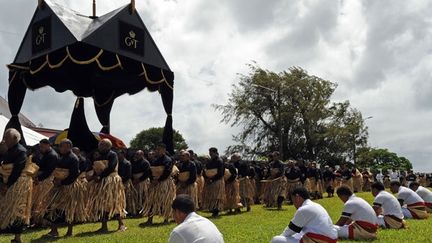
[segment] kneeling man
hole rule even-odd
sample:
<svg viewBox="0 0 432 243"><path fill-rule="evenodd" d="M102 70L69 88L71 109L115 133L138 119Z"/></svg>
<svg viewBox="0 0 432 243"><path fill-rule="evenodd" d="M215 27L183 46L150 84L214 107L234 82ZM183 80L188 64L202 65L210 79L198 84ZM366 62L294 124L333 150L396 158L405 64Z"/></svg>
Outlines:
<svg viewBox="0 0 432 243"><path fill-rule="evenodd" d="M192 242L201 243L207 242L220 243L224 242L222 235L215 225L209 220L195 213L196 206L193 199L188 195L184 194L180 194L175 199L172 204L173 216L178 226L174 228L170 235L168 242L171 243L187 243Z"/></svg>
<svg viewBox="0 0 432 243"><path fill-rule="evenodd" d="M403 213L405 218L424 219L429 218L427 213L426 208L424 201L417 193L410 189L401 185L400 181L392 181L390 187L392 193L397 193L397 198L402 208Z"/></svg>
<svg viewBox="0 0 432 243"><path fill-rule="evenodd" d="M428 213L432 213L432 192L428 189L426 187L420 186L421 185L417 182L415 181L411 183L410 184L410 189L414 191L424 200L426 208L426 210Z"/></svg>
<svg viewBox="0 0 432 243"><path fill-rule="evenodd" d="M394 229L398 229L405 228L405 223L403 213L398 201L393 195L386 191L384 185L380 182L376 182L371 185L371 190L372 194L375 198L373 204L373 208L377 216L378 223L381 227L385 228Z"/></svg>
<svg viewBox="0 0 432 243"><path fill-rule="evenodd" d="M338 232L339 239L364 240L369 240L376 239L376 235L378 227L377 220L374 209L363 199L355 196L349 187L345 186L341 186L337 191L338 197L345 203L344 208L342 214L340 218L336 224L336 228Z"/></svg>
<svg viewBox="0 0 432 243"><path fill-rule="evenodd" d="M297 210L293 218L288 226L280 236L275 236L271 241L271 243L280 243L303 242L326 242L330 243L337 242L337 232L333 225L330 217L325 209L321 205L311 201L307 189L303 187L299 187L292 191L292 197L293 203Z"/></svg>

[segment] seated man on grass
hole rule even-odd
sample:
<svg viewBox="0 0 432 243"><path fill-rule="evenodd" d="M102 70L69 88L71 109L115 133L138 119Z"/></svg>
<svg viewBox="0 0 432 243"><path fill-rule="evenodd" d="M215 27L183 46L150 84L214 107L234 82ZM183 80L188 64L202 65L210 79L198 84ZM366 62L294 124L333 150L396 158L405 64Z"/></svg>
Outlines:
<svg viewBox="0 0 432 243"><path fill-rule="evenodd" d="M390 185L390 189L392 193L397 193L397 198L400 203L405 218L424 219L429 218L427 213L426 208L424 201L417 193L410 189L401 185L400 181L393 181Z"/></svg>
<svg viewBox="0 0 432 243"><path fill-rule="evenodd" d="M188 195L184 194L180 194L175 199L172 204L173 216L178 226L174 228L171 234L168 243L207 243L209 242L214 243L224 243L223 237L215 225L209 220L195 213L196 206L192 198Z"/></svg>
<svg viewBox="0 0 432 243"><path fill-rule="evenodd" d="M337 242L337 233L334 227L331 219L326 210L319 204L311 201L307 189L303 187L299 187L292 191L292 197L293 203L297 210L294 217L281 235L274 237L271 241L271 243L280 243L303 242L313 242L332 243Z"/></svg>
<svg viewBox="0 0 432 243"><path fill-rule="evenodd" d="M398 229L405 228L405 223L403 213L398 201L392 194L386 191L384 185L380 182L376 182L371 185L371 190L372 194L375 198L373 204L373 208L377 216L378 223L381 227L391 229Z"/></svg>
<svg viewBox="0 0 432 243"><path fill-rule="evenodd" d="M424 200L426 208L426 210L428 213L432 213L432 192L428 189L422 186L417 182L412 182L409 187L410 189L414 191Z"/></svg>
<svg viewBox="0 0 432 243"><path fill-rule="evenodd" d="M355 196L349 187L345 186L342 186L337 189L337 194L340 199L344 202L344 206L341 217L337 222L335 226L338 232L338 239L363 240L371 240L376 239L377 233L378 228L377 219L375 212L371 205L363 199Z"/></svg>

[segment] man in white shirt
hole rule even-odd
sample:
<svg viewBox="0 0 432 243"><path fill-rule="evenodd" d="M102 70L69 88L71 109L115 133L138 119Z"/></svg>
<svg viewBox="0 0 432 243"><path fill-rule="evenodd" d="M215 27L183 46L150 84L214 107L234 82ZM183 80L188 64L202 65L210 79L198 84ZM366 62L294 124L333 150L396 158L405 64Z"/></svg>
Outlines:
<svg viewBox="0 0 432 243"><path fill-rule="evenodd" d="M299 187L292 191L292 197L293 203L297 210L293 218L287 227L281 235L273 237L270 243L282 243L315 242L337 243L337 233L329 216L326 210L320 205L311 201L307 189L303 187Z"/></svg>
<svg viewBox="0 0 432 243"><path fill-rule="evenodd" d="M341 216L335 226L338 232L338 239L364 240L369 240L376 239L376 234L378 229L377 218L374 209L363 199L355 196L349 187L345 186L341 186L337 191L338 197L345 203L343 211Z"/></svg>
<svg viewBox="0 0 432 243"><path fill-rule="evenodd" d="M371 185L371 190L372 194L375 198L373 204L373 208L377 216L378 223L382 228L398 229L405 228L405 223L403 213L398 201L393 195L386 191L384 186L381 182L376 182Z"/></svg>
<svg viewBox="0 0 432 243"><path fill-rule="evenodd" d="M432 192L428 189L422 186L417 182L412 182L409 187L410 187L410 189L414 191L424 200L426 208L426 210L428 213L432 213Z"/></svg>
<svg viewBox="0 0 432 243"><path fill-rule="evenodd" d="M223 236L214 224L209 220L195 213L195 205L192 198L188 195L182 194L177 196L172 205L173 211L173 216L178 226L174 228L170 235L168 243L224 243Z"/></svg>
<svg viewBox="0 0 432 243"><path fill-rule="evenodd" d="M400 176L398 171L395 171L393 168L393 170L390 174L390 180L391 182L396 181L400 181L400 177L399 179Z"/></svg>
<svg viewBox="0 0 432 243"><path fill-rule="evenodd" d="M376 180L381 183L384 183L384 174L383 176L382 171L380 168L380 172L376 175Z"/></svg>
<svg viewBox="0 0 432 243"><path fill-rule="evenodd" d="M426 211L426 207L424 201L417 193L410 189L406 187L401 186L400 182L395 181L391 182L390 189L392 193L397 193L397 198L400 203L405 218L424 219L428 218L428 215Z"/></svg>

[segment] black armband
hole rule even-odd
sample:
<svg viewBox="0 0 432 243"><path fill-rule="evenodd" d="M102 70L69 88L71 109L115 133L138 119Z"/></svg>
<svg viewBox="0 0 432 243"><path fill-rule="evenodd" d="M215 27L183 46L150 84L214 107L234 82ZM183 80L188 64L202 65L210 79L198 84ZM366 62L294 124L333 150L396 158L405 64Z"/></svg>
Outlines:
<svg viewBox="0 0 432 243"><path fill-rule="evenodd" d="M300 233L302 229L302 227L298 227L298 226L291 222L290 221L288 228L297 233Z"/></svg>

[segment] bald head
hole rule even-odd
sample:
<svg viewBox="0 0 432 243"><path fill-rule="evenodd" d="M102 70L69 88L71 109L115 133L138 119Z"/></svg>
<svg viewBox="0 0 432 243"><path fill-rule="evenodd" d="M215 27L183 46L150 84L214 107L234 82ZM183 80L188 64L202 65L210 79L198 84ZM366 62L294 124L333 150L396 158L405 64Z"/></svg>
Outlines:
<svg viewBox="0 0 432 243"><path fill-rule="evenodd" d="M6 130L4 134L4 140L7 147L10 148L14 146L19 142L21 138L21 134L17 130L13 128L10 128Z"/></svg>
<svg viewBox="0 0 432 243"><path fill-rule="evenodd" d="M108 139L103 139L99 142L98 149L99 151L103 153L105 153L109 151L112 147L112 144L110 140Z"/></svg>

